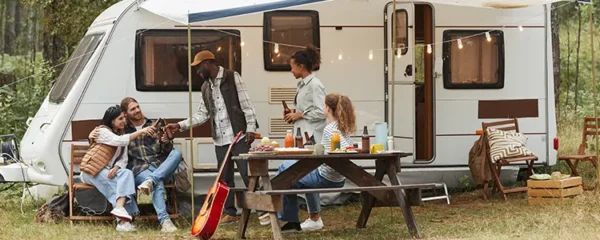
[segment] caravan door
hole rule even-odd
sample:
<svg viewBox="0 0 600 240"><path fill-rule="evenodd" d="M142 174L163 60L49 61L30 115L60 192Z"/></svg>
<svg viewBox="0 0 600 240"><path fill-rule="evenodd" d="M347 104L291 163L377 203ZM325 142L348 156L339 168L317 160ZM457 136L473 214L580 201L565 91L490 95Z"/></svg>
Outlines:
<svg viewBox="0 0 600 240"><path fill-rule="evenodd" d="M414 18L415 8L413 3L396 3L396 9L393 9L393 4L387 4L385 21L386 35L386 69L387 85L386 90L387 98L386 103L388 111L387 118L390 130L393 134L395 141L395 149L398 150L413 152L413 157L406 158L403 160L414 160L415 112L415 91L414 68ZM394 26L393 21L395 21L396 32L392 31ZM391 61L395 61L394 67Z"/></svg>

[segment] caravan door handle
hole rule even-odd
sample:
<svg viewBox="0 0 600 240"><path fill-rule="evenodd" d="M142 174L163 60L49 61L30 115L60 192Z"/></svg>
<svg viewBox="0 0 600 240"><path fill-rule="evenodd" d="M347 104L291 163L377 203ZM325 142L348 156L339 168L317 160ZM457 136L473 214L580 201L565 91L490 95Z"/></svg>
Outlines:
<svg viewBox="0 0 600 240"><path fill-rule="evenodd" d="M406 67L404 75L405 77L412 76L413 74L412 68L412 64L408 64Z"/></svg>

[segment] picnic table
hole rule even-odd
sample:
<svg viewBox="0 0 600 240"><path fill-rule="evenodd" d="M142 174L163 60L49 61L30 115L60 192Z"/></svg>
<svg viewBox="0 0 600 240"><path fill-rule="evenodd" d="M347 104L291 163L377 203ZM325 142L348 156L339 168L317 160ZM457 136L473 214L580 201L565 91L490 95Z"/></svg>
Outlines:
<svg viewBox="0 0 600 240"><path fill-rule="evenodd" d="M421 196L420 189L427 188L434 188L436 184L424 184L402 185L396 175L401 170L400 159L412 155L412 153L404 152L397 152L393 153L369 154L340 154L318 155L248 155L233 157L234 160L247 160L249 181L247 191L235 191L237 207L243 208L237 236L244 240L251 209L269 212L274 239L282 239L276 213L282 211L283 195L292 194L338 192L361 192L362 208L356 224L356 228L365 228L373 207L399 206L402 212L410 234L417 239L422 237L410 206L418 206L421 202ZM358 186L354 188L299 189L289 189L292 185L309 173L318 168L321 164L326 164L344 176ZM292 166L271 179L268 172L268 160L298 160ZM374 177L351 160L374 161L376 169ZM382 180L387 173L391 185L384 184Z"/></svg>

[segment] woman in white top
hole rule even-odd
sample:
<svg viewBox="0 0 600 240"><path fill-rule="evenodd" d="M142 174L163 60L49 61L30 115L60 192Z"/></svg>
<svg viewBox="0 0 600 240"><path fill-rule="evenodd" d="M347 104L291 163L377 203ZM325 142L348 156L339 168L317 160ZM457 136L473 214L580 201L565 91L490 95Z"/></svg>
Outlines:
<svg viewBox="0 0 600 240"><path fill-rule="evenodd" d="M285 121L289 123L294 123L294 132L299 128L314 138L315 144L321 141L323 130L326 124L323 101L324 102L326 93L322 82L318 79L313 71L317 71L321 62L321 57L319 51L310 45L306 50L296 52L290 59L291 72L295 78L299 80L297 84L297 94L295 100L296 112L285 115Z"/></svg>
<svg viewBox="0 0 600 240"><path fill-rule="evenodd" d="M356 119L354 111L354 106L348 97L338 94L328 94L325 99L325 115L328 123L323 132L323 137L321 142L325 147L326 152L330 150L332 136L334 132L338 132L340 136L340 148L345 148L351 146L350 136L356 131ZM312 231L321 229L324 225L320 216L320 198L319 194L306 194L309 216L301 225L299 221L299 209L296 195L284 195L283 210L279 217L283 221L288 222L281 227L282 232L305 231ZM339 188L344 187L345 177L325 164L322 165L301 179L290 188L294 189L323 188ZM293 165L297 161L285 161L279 168L279 173Z"/></svg>
<svg viewBox="0 0 600 240"><path fill-rule="evenodd" d="M127 148L129 141L134 139L140 135L145 133L150 135L154 134L154 129L149 127L139 130L131 134L121 135L126 123L124 114L118 105L107 109L100 124L106 127L98 128L99 136L95 138L95 142L117 147L117 149L109 164L94 177L84 172L81 172L81 180L85 183L95 186L107 199L111 203L113 207L111 214L118 218L117 231L132 231L136 229L130 222L132 219L131 215L139 213L135 199L135 186L133 173L127 168L128 160Z"/></svg>

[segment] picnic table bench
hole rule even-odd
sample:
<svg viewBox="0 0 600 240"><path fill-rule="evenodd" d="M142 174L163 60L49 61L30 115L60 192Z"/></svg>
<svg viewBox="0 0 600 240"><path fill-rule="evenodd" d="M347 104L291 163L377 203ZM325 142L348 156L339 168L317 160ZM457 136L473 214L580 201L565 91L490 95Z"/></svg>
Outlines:
<svg viewBox="0 0 600 240"><path fill-rule="evenodd" d="M365 228L373 207L385 207L400 206L410 234L417 239L422 237L410 206L417 206L421 204L421 194L420 189L429 189L434 188L436 184L422 184L402 185L396 175L400 170L400 159L412 155L412 153L400 152L396 153L366 154L297 155L248 155L232 157L236 160L247 160L249 181L247 191L235 191L237 207L242 208L242 218L239 223L237 238L244 239L251 209L268 212L272 220L277 219L277 213L283 210L283 195L292 194L342 192L361 192L362 208L356 224L356 228ZM358 186L350 188L296 189L290 189L292 185L317 168L322 164L326 164L341 174ZM268 172L268 160L298 160L292 166L271 179ZM370 174L350 160L375 161L376 172L374 176ZM282 239L280 228L276 221L272 221L271 225L274 239ZM382 180L387 173L391 185L384 184Z"/></svg>

